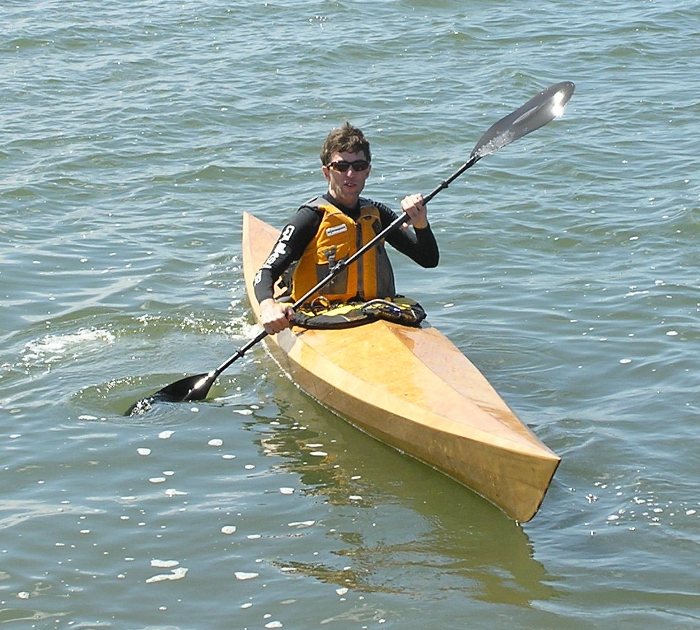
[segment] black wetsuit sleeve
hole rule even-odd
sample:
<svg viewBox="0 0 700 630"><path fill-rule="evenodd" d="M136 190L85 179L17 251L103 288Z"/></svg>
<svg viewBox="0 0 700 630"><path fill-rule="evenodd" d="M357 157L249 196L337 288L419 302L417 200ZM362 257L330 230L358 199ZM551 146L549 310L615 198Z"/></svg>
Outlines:
<svg viewBox="0 0 700 630"><path fill-rule="evenodd" d="M322 217L316 209L303 205L282 230L279 238L268 257L255 276L254 283L255 296L258 302L273 297L274 284L289 266L299 259L317 231Z"/></svg>
<svg viewBox="0 0 700 630"><path fill-rule="evenodd" d="M424 268L436 267L439 262L439 249L434 235L429 225L423 229L405 229L399 226L387 235L386 240L397 250L410 258ZM379 210L383 228L391 224L399 216L384 204L376 204Z"/></svg>

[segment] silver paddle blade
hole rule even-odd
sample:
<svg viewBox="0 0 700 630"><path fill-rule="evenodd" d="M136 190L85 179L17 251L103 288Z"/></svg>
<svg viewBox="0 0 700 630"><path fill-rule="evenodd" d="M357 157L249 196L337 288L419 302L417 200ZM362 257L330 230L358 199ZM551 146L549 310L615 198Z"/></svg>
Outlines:
<svg viewBox="0 0 700 630"><path fill-rule="evenodd" d="M564 81L551 86L539 93L519 108L490 127L481 138L474 148L471 154L472 158L479 159L495 152L504 146L530 133L561 116L575 89L574 82Z"/></svg>

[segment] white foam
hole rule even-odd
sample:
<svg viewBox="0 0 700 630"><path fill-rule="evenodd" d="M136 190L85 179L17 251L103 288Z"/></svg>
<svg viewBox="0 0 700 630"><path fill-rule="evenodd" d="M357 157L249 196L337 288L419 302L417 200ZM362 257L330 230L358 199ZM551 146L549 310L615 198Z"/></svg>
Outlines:
<svg viewBox="0 0 700 630"><path fill-rule="evenodd" d="M315 520L310 520L306 521L299 521L287 523L289 527L300 528L304 528L313 526L315 524Z"/></svg>
<svg viewBox="0 0 700 630"><path fill-rule="evenodd" d="M170 568L179 566L179 561L175 560L169 560L151 559L150 566L157 568Z"/></svg>
<svg viewBox="0 0 700 630"><path fill-rule="evenodd" d="M82 329L75 333L59 335L47 335L38 340L27 343L22 354L24 362L29 363L38 362L48 364L52 363L67 355L78 356L87 352L95 352L105 345L114 343L116 337L106 329Z"/></svg>
<svg viewBox="0 0 700 630"><path fill-rule="evenodd" d="M158 574L151 577L146 580L146 583L154 583L164 581L171 581L183 579L186 575L189 569L182 567L178 567L173 570L170 574Z"/></svg>
<svg viewBox="0 0 700 630"><path fill-rule="evenodd" d="M254 572L244 572L238 571L233 574L235 575L236 579L241 580L246 580L253 579L259 576L259 574Z"/></svg>

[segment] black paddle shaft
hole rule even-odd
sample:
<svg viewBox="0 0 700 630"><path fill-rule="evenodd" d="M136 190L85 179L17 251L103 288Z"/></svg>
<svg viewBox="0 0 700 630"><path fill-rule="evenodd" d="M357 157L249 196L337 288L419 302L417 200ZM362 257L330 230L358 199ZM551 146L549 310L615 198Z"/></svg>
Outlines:
<svg viewBox="0 0 700 630"><path fill-rule="evenodd" d="M425 205L483 157L492 153L548 123L562 114L575 89L573 82L565 81L553 85L539 93L519 108L490 127L482 136L473 149L468 160L462 166L427 195L422 198ZM181 402L205 399L210 388L222 372L266 337L268 333L263 330L213 371L183 378L165 387L146 399L142 399L130 407L126 414L141 413L150 408L152 401ZM308 301L312 296L383 239L392 231L409 220L408 214L404 212L350 257L337 263L324 278L291 305L291 309L296 309Z"/></svg>

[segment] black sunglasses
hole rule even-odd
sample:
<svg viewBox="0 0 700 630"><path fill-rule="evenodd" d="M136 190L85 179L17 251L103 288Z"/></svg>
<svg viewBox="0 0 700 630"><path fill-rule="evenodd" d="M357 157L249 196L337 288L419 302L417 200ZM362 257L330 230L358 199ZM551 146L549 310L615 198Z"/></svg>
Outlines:
<svg viewBox="0 0 700 630"><path fill-rule="evenodd" d="M361 172L366 171L369 167L371 163L366 160L357 160L350 162L343 160L339 160L330 163L326 166L340 172L347 172L351 168L356 172Z"/></svg>

